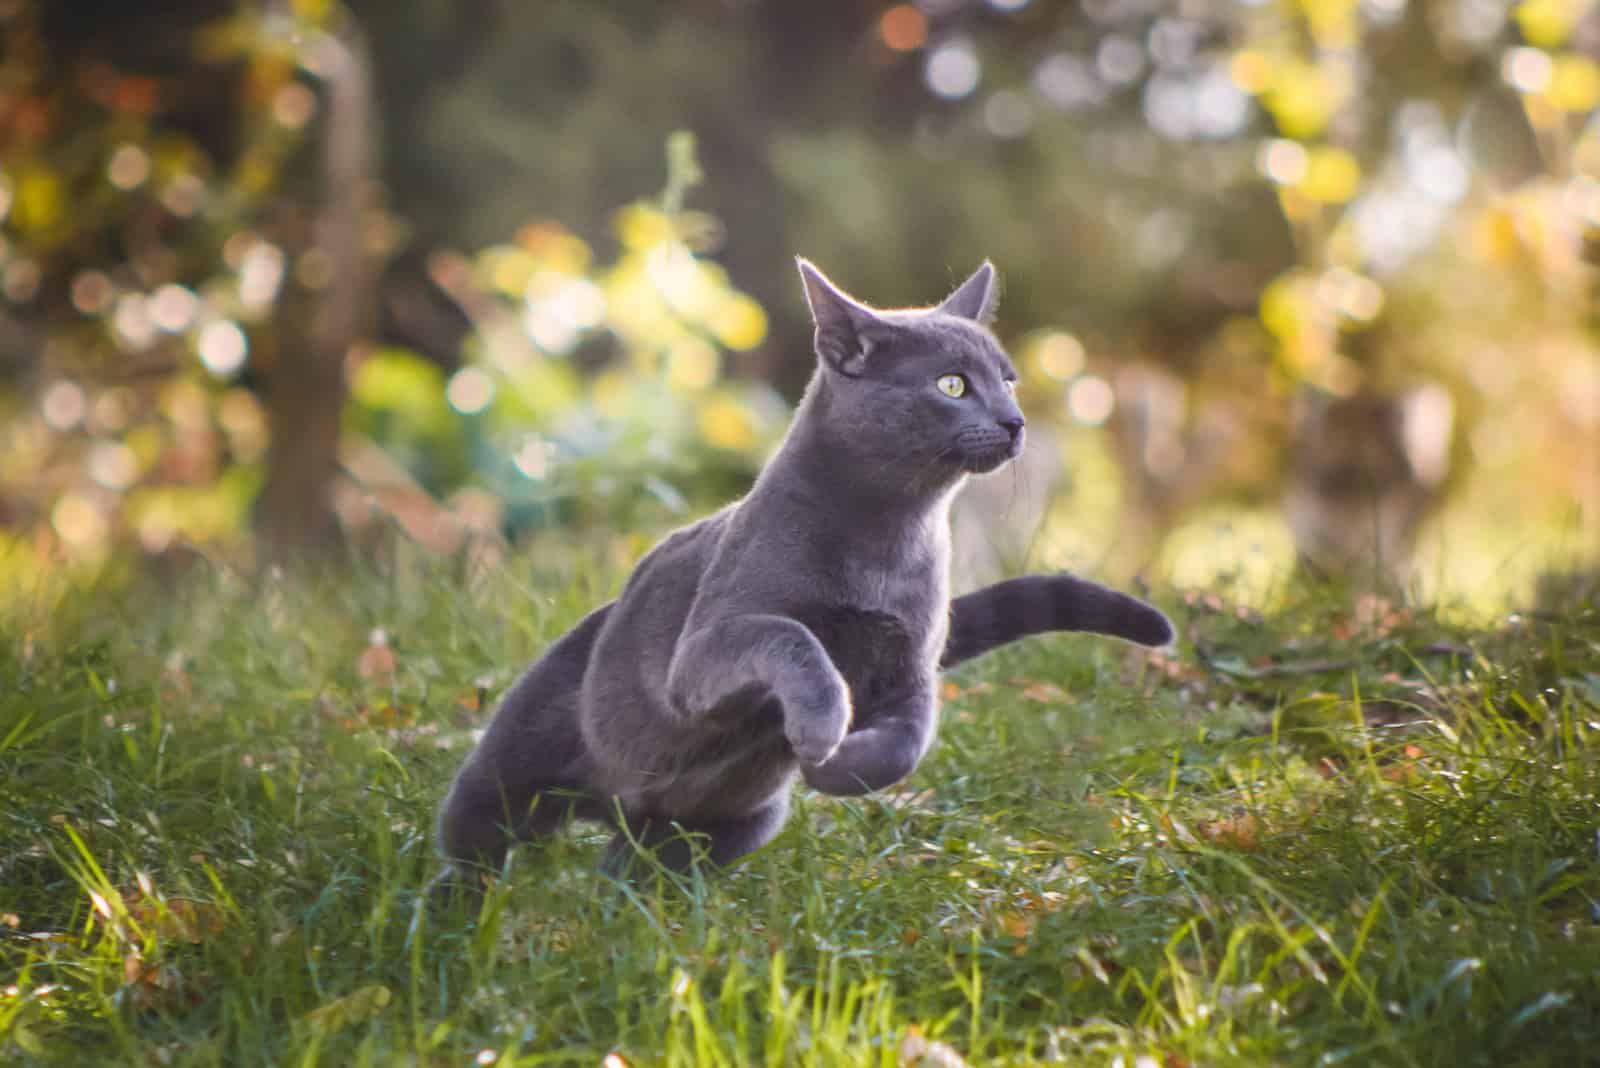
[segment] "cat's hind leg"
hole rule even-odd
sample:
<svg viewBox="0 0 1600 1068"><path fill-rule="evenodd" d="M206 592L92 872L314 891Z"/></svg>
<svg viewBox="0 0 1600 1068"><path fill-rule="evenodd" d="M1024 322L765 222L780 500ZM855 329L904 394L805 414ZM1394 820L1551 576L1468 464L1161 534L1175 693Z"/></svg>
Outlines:
<svg viewBox="0 0 1600 1068"><path fill-rule="evenodd" d="M550 647L503 698L489 726L457 774L440 810L436 840L448 866L438 885L441 889L453 883L476 885L483 871L498 871L512 842L549 835L571 818L605 818L604 808L592 794L593 766L578 725L578 703L582 674L596 635L610 605L598 609Z"/></svg>
<svg viewBox="0 0 1600 1068"><path fill-rule="evenodd" d="M537 763L506 765L496 753L479 751L462 767L449 791L439 816L438 841L441 854L460 873L498 871L512 842L533 840L553 833L573 818L604 818L603 806L586 792L583 782L574 780L570 761L557 768Z"/></svg>
<svg viewBox="0 0 1600 1068"><path fill-rule="evenodd" d="M787 818L789 807L789 792L785 789L748 814L719 820L674 821L662 815L629 816L626 831L619 831L608 844L600 865L602 871L617 877L628 877L642 870L642 852L649 852L662 867L675 872L688 871L701 857L715 867L723 867L765 845L780 831Z"/></svg>

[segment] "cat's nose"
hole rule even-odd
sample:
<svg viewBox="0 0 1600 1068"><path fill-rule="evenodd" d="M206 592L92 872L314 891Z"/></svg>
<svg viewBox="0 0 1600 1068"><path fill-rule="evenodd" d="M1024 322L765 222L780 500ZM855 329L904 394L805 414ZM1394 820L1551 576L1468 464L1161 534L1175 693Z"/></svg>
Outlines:
<svg viewBox="0 0 1600 1068"><path fill-rule="evenodd" d="M1012 441L1015 442L1021 434L1025 425L1024 420L1020 418L998 420L1000 426L1007 431Z"/></svg>

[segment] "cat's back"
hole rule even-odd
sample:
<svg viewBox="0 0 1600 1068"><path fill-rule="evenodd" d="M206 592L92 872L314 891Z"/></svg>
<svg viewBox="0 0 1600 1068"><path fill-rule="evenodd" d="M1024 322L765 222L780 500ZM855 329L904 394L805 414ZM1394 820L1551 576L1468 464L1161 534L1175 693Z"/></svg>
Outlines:
<svg viewBox="0 0 1600 1068"><path fill-rule="evenodd" d="M729 507L671 532L640 559L618 595L616 607L595 641L595 656L589 662L589 683L607 689L649 679L665 679L677 639L733 508Z"/></svg>

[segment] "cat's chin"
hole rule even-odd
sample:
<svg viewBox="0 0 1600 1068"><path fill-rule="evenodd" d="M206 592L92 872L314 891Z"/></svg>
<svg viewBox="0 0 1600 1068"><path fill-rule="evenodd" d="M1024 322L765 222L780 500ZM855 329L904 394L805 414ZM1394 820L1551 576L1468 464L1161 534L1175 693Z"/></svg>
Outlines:
<svg viewBox="0 0 1600 1068"><path fill-rule="evenodd" d="M981 475L992 473L1014 459L1020 451L1009 447L1003 447L998 449L966 455L962 460L961 467L966 474Z"/></svg>

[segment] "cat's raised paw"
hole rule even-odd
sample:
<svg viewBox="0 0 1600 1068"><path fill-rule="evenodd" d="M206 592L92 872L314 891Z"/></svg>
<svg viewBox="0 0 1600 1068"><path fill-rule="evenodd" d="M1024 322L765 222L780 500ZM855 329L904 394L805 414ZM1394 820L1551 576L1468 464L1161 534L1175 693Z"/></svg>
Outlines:
<svg viewBox="0 0 1600 1068"><path fill-rule="evenodd" d="M835 752L848 734L852 718L852 709L848 690L841 681L835 687L831 687L807 708L786 709L785 733L796 756L802 764L815 765L825 763Z"/></svg>

